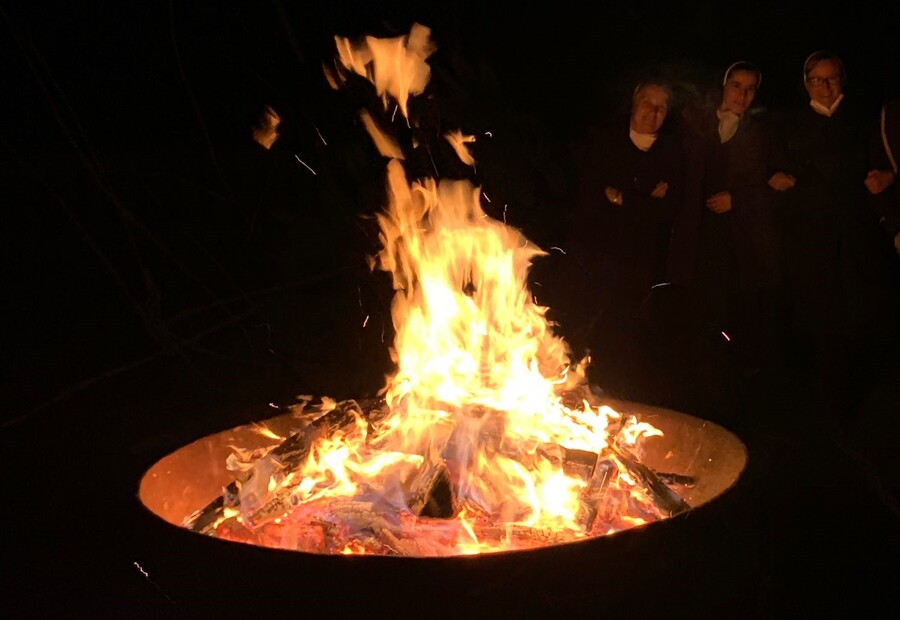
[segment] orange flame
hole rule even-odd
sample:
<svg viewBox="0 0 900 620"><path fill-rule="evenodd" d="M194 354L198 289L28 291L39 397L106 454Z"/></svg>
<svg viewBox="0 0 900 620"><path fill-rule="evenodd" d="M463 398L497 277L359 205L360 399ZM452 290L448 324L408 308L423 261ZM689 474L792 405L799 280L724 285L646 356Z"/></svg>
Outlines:
<svg viewBox="0 0 900 620"><path fill-rule="evenodd" d="M535 303L526 283L532 261L546 254L517 230L489 217L480 206L480 189L468 181L424 179L411 183L407 180L398 143L363 113L365 127L386 158L389 205L377 216L383 248L371 264L391 274L395 293L391 309L396 335L391 353L397 368L382 390L389 414L373 428L360 416L341 430L315 441L300 472L283 472L276 465L265 469L269 484L255 489L254 499L288 492L291 506L307 506L336 496L383 502L408 513L405 483L424 467L445 464L453 485L456 514L434 534L460 553L477 553L515 547L515 527L566 533L571 539L585 536L583 493L588 484L584 476L566 472L564 450L579 450L602 457L608 447L610 423L620 426L619 438L633 446L643 437L661 433L651 425L624 418L611 408L583 403L574 408L563 403L562 395L585 382L582 366L572 364L568 345L553 331L546 308ZM427 28L415 25L408 37L380 40L369 37L359 44L335 37L342 66L370 79L387 107L392 98L406 117L408 96L422 93L431 74L425 59L434 51ZM625 490L616 501L650 504L627 475L615 479ZM475 165L466 145L475 139L452 131L446 136L464 163ZM486 523L500 528L503 533L489 541L481 539L478 525ZM347 554L369 552L365 546L351 541L338 551ZM620 527L629 527L645 521L641 515L620 519ZM331 84L338 85L340 74L330 74Z"/></svg>

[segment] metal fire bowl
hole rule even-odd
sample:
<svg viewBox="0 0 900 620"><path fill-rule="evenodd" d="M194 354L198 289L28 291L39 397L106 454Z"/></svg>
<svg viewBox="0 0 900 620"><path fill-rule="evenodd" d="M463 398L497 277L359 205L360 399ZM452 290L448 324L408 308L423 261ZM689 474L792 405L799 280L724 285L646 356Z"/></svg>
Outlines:
<svg viewBox="0 0 900 620"><path fill-rule="evenodd" d="M530 616L536 613L658 612L709 611L717 605L728 608L754 593L742 591L740 574L750 569L737 530L744 507L725 501L743 473L748 457L744 443L731 432L712 422L667 409L620 401L603 401L624 414L633 414L663 431L663 436L646 439L640 460L653 470L693 477L694 485L678 491L692 509L671 518L606 536L530 550L444 558L324 555L259 547L196 534L180 526L186 516L210 503L234 478L224 465L233 445L251 449L272 444L249 424L205 436L163 457L145 472L138 487L149 552L162 564L155 577L176 603L204 616L218 609L231 614L243 608L249 613L262 613L281 597L290 597L296 611L376 613L380 610L411 611L425 614L445 609L503 618L512 611ZM261 422L277 433L288 435L297 421L288 413Z"/></svg>

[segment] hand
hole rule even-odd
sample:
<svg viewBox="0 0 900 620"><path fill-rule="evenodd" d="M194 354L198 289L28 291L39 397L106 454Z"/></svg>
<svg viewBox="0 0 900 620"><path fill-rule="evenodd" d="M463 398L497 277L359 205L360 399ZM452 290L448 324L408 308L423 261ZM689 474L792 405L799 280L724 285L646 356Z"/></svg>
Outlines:
<svg viewBox="0 0 900 620"><path fill-rule="evenodd" d="M768 185L773 189L777 191L785 191L794 187L796 180L792 175L779 171L772 175L768 181Z"/></svg>
<svg viewBox="0 0 900 620"><path fill-rule="evenodd" d="M619 205L623 205L623 199L622 192L614 187L606 186L604 190L605 195L608 201L614 204Z"/></svg>
<svg viewBox="0 0 900 620"><path fill-rule="evenodd" d="M895 176L892 171L874 170L870 170L867 175L864 184L871 194L876 195L880 193L890 186L895 181Z"/></svg>
<svg viewBox="0 0 900 620"><path fill-rule="evenodd" d="M715 213L720 214L728 212L732 209L732 202L730 193L726 191L727 192L720 192L707 199L706 203L706 207Z"/></svg>
<svg viewBox="0 0 900 620"><path fill-rule="evenodd" d="M650 195L655 198L664 198L667 192L669 186L667 182L661 181L655 187L652 191Z"/></svg>

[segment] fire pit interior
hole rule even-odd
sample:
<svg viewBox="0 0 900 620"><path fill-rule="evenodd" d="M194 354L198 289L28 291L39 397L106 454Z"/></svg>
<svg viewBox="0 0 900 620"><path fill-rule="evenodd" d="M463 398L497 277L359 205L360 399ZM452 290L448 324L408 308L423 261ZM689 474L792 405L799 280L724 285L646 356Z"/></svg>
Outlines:
<svg viewBox="0 0 900 620"><path fill-rule="evenodd" d="M710 502L735 484L746 465L747 455L743 442L729 431L714 423L667 409L641 404L615 401L610 403L621 411L629 413L659 429L663 433L644 442L638 473L643 472L642 486L662 482L683 504L676 502L670 508L675 510L696 508ZM245 425L209 435L179 449L161 459L146 472L140 483L140 499L149 510L174 526L185 526L189 516L209 510L219 517L223 490L233 486L237 475L226 467L236 445L249 452L265 452L283 444L273 440L274 432L286 438L307 432L302 417L289 412L255 424ZM244 542L290 549L287 539L291 524L273 524L255 534L247 528ZM537 531L531 540L522 535L521 545L553 542L553 537L540 539ZM425 532L443 519L439 517L423 517L421 521ZM363 529L377 522L379 518L368 515L357 515ZM656 489L662 496L660 502L672 501L663 489ZM414 527L408 534L413 538L418 534ZM240 540L240 534L232 534L233 539ZM324 542L318 551L326 550ZM565 540L559 535L555 541Z"/></svg>
<svg viewBox="0 0 900 620"><path fill-rule="evenodd" d="M430 73L426 60L434 49L426 27L415 25L408 36L353 42L336 36L338 59L325 72L335 89L361 77L370 81L384 105L383 113L362 109L360 119L387 163L388 208L377 217L383 248L371 265L391 274L395 293L391 310L396 334L391 354L397 366L378 398L364 401L300 398L277 417L209 435L166 456L144 474L139 493L144 506L170 524L229 541L316 554L433 557L487 554L577 543L673 517L711 501L733 485L745 467L747 453L740 439L718 425L670 410L611 400L585 380L587 359L576 361L527 287L528 267L544 253L515 229L493 219L482 210L480 189L465 179L408 178L403 145L417 139L398 140L386 128L402 114L401 130L417 127L407 105L409 96L424 93ZM475 165L468 147L476 138L453 130L443 136L464 164Z"/></svg>

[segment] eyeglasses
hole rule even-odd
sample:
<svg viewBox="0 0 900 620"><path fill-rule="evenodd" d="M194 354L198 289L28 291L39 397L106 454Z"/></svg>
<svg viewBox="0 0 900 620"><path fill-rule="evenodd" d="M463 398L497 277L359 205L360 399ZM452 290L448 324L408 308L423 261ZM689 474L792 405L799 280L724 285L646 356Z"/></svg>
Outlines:
<svg viewBox="0 0 900 620"><path fill-rule="evenodd" d="M826 84L826 83L830 86L835 86L839 84L841 80L839 76L833 76L825 78L819 77L810 77L806 80L808 84L814 87L820 87Z"/></svg>

